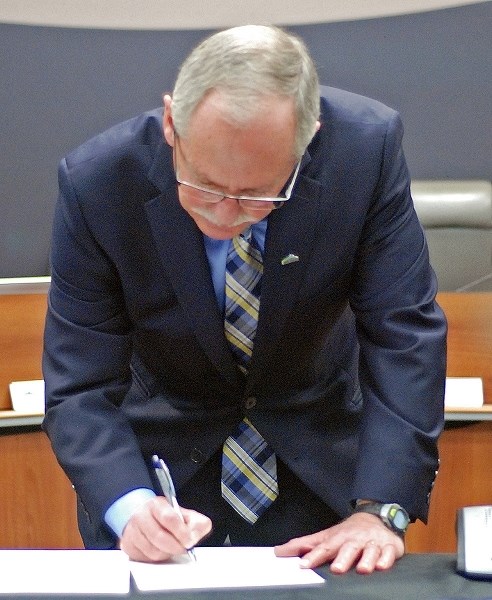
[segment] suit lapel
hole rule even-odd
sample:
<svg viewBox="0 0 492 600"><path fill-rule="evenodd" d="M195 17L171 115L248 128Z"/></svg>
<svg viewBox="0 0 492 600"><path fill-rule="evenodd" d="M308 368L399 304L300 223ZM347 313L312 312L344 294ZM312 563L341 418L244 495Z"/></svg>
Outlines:
<svg viewBox="0 0 492 600"><path fill-rule="evenodd" d="M286 323L287 317L298 296L298 292L303 280L306 268L312 259L313 246L319 219L320 185L316 181L300 176L295 193L285 206L270 214L265 246L264 269L260 307L260 315L248 380L248 387L252 387L259 372L267 368L272 349L276 348L276 343Z"/></svg>
<svg viewBox="0 0 492 600"><path fill-rule="evenodd" d="M173 174L169 172L170 160L163 158L165 147L158 155L148 176L157 187L165 191L146 202L145 207L148 219L163 267L175 291L178 300L202 348L216 366L232 383L237 384L240 379L230 350L224 335L223 318L217 304L202 234L193 221L180 205Z"/></svg>

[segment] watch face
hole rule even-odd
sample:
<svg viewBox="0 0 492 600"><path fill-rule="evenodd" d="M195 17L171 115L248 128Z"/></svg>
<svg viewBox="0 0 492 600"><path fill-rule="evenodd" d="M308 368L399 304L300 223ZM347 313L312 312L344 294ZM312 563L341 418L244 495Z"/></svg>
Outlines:
<svg viewBox="0 0 492 600"><path fill-rule="evenodd" d="M367 503L361 504L356 507L356 512L367 512L380 517L387 527L388 527L398 534L404 534L410 522L410 518L404 508L397 504L384 504L376 502L369 502Z"/></svg>
<svg viewBox="0 0 492 600"><path fill-rule="evenodd" d="M396 528L400 530L405 530L408 524L408 520L406 516L401 510L397 510L392 516L393 523Z"/></svg>

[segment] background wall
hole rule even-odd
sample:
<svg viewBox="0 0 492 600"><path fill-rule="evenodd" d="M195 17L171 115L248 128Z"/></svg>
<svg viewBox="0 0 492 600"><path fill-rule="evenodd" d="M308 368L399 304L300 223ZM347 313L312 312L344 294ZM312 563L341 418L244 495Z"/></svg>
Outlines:
<svg viewBox="0 0 492 600"><path fill-rule="evenodd" d="M171 90L180 61L208 31L204 28L253 21L286 24L305 39L317 64L322 82L377 98L401 111L406 128L405 149L413 178L492 178L492 89L491 42L492 2L446 2L442 0L386 2L346 2L344 12L335 7L340 3L315 1L302 4L302 14L289 12L290 18L277 19L258 8L255 20L238 9L233 13L223 8L235 3L221 3L220 12L209 7L206 15L225 15L227 23L205 21L200 14L183 10L193 2L176 2L176 11L167 10L168 22L159 11L147 12L144 22L135 19L140 29L125 29L132 20L119 19L112 30L104 19L80 27L68 17L81 14L92 17L91 3L4 1L0 7L0 261L0 277L47 275L51 218L56 195L56 169L61 156L88 137L119 121L161 104L161 92ZM122 10L112 14L129 17L141 2L121 2ZM436 8L457 4L464 5L421 12L422 6ZM66 10L75 3L84 7L84 12ZM319 7L328 7L325 22L310 22L325 17ZM392 16L380 16L390 3ZM47 3L59 12L46 10ZM185 26L179 24L185 13ZM106 8L115 5L108 0ZM279 9L274 14L287 14Z"/></svg>

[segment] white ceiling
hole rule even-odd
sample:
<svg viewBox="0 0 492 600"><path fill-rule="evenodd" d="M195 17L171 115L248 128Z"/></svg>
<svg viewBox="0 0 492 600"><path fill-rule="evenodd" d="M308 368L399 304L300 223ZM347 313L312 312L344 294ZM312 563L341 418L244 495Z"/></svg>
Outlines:
<svg viewBox="0 0 492 600"><path fill-rule="evenodd" d="M344 0L255 0L160 0L0 0L0 22L37 25L121 29L213 29L248 23L284 25L353 20L412 13L487 2L491 0L462 0L458 2L446 0Z"/></svg>

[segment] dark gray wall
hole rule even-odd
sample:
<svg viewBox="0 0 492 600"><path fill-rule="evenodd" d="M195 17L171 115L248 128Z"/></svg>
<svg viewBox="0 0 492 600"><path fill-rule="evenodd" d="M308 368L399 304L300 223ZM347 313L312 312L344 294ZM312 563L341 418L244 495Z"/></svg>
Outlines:
<svg viewBox="0 0 492 600"><path fill-rule="evenodd" d="M0 32L0 277L47 275L52 208L56 197L56 172L59 159L69 150L100 130L161 103L161 92L171 90L178 64L207 31L111 31L22 26L2 24ZM291 27L305 39L317 63L322 82L374 97L398 109L402 114L406 129L405 148L413 178L491 178L492 152L491 118L492 78L492 2L463 7L412 15L359 21Z"/></svg>

